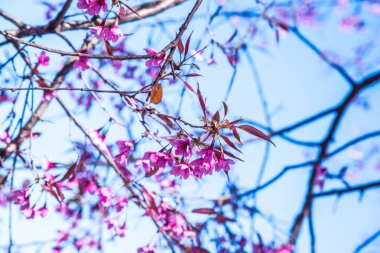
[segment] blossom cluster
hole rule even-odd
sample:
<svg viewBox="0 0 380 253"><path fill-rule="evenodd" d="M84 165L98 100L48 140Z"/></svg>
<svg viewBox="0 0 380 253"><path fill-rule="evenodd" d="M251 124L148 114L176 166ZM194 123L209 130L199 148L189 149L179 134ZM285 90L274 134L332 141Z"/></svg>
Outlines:
<svg viewBox="0 0 380 253"><path fill-rule="evenodd" d="M28 219L32 219L34 218L36 214L42 216L40 217L44 217L48 214L48 209L44 206L36 210L35 211L35 206L31 206L30 203L29 198L30 200L30 196L28 193L29 188L23 188L25 189L18 190L14 190L12 193L11 198L14 204L16 205L20 205L20 212Z"/></svg>

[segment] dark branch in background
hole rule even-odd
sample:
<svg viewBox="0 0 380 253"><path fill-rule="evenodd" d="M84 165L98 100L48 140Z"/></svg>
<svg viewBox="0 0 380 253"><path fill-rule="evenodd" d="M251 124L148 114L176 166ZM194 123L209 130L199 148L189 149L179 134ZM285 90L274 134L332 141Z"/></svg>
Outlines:
<svg viewBox="0 0 380 253"><path fill-rule="evenodd" d="M69 21L63 20L56 26L54 31L50 30L49 25L46 25L31 27L30 26L25 29L12 30L8 30L5 32L19 38L36 35L40 36L45 34L54 33L58 31L60 32L76 30L83 30L87 29L92 26L101 24L103 20L100 18L96 18L90 21ZM140 20L138 19L149 17L161 13L166 10L179 4L185 2L185 0L161 0L134 6L133 8L141 17L133 13L127 13L123 20L120 20L120 24L128 23L130 22ZM109 18L105 24L107 26L111 26L115 23L116 19L114 18Z"/></svg>
<svg viewBox="0 0 380 253"><path fill-rule="evenodd" d="M379 230L376 232L368 238L361 244L358 246L354 252L354 253L358 253L360 252L374 241L380 236L380 230Z"/></svg>
<svg viewBox="0 0 380 253"><path fill-rule="evenodd" d="M304 217L311 211L313 200L313 192L314 184L317 174L317 169L321 164L323 160L328 154L328 148L330 144L333 139L335 134L346 111L353 100L357 95L366 89L377 83L380 79L380 73L375 73L364 79L361 83L356 85L352 86L351 90L338 108L334 119L327 132L327 135L320 145L320 151L309 180L307 194L305 202L300 212L294 222L291 230L291 234L289 242L294 245L299 235L303 221Z"/></svg>
<svg viewBox="0 0 380 253"><path fill-rule="evenodd" d="M370 189L380 187L380 181L375 181L377 182L372 182L359 185L348 188L340 189L336 189L319 193L316 193L312 195L313 198L320 197L324 197L329 196L336 195L340 196L347 193L351 193L356 191L363 192L368 189Z"/></svg>

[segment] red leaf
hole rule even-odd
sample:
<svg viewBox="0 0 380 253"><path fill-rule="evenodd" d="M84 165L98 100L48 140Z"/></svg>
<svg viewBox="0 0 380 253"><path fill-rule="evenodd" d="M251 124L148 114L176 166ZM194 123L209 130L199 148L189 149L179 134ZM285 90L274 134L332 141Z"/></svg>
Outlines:
<svg viewBox="0 0 380 253"><path fill-rule="evenodd" d="M77 161L71 165L68 169L67 171L62 178L63 179L61 179L58 181L54 183L59 183L64 181L70 177L74 172L75 169L77 165Z"/></svg>
<svg viewBox="0 0 380 253"><path fill-rule="evenodd" d="M155 104L159 104L162 100L163 94L163 90L161 84L157 83L159 84L156 84L153 88L151 92L151 102Z"/></svg>
<svg viewBox="0 0 380 253"><path fill-rule="evenodd" d="M224 223L228 221L229 222L235 222L236 220L226 217L221 214L219 214L215 219L216 221L220 223Z"/></svg>
<svg viewBox="0 0 380 253"><path fill-rule="evenodd" d="M216 214L215 210L211 208L198 208L191 211L194 213L206 214L213 215L211 214Z"/></svg>
<svg viewBox="0 0 380 253"><path fill-rule="evenodd" d="M238 134L238 130L237 132L236 127L232 126L231 129L235 138L242 144L244 144L241 142L240 135Z"/></svg>
<svg viewBox="0 0 380 253"><path fill-rule="evenodd" d="M212 118L212 120L213 120L219 123L220 119L220 116L219 111L216 111L216 112Z"/></svg>
<svg viewBox="0 0 380 253"><path fill-rule="evenodd" d="M146 176L144 177L150 177L154 175L159 169L159 168L160 167L156 166L144 175Z"/></svg>
<svg viewBox="0 0 380 253"><path fill-rule="evenodd" d="M60 201L62 201L66 198L65 197L60 188L55 182L53 185L55 188L60 199Z"/></svg>
<svg viewBox="0 0 380 253"><path fill-rule="evenodd" d="M227 104L223 101L224 111L224 116L226 116L228 112L228 108Z"/></svg>
<svg viewBox="0 0 380 253"><path fill-rule="evenodd" d="M202 96L201 92L199 88L199 84L198 83L197 93L200 104L201 105L204 116L206 119L206 107L205 102Z"/></svg>
<svg viewBox="0 0 380 253"><path fill-rule="evenodd" d="M141 16L135 11L130 7L127 5L123 3L128 9L141 18L143 17Z"/></svg>
<svg viewBox="0 0 380 253"><path fill-rule="evenodd" d="M223 149L224 154L226 154L228 156L243 162L244 161L233 154L228 151L224 150Z"/></svg>
<svg viewBox="0 0 380 253"><path fill-rule="evenodd" d="M192 34L193 33L191 33L186 42L185 51L185 57L187 55L189 48L190 41Z"/></svg>
<svg viewBox="0 0 380 253"><path fill-rule="evenodd" d="M104 40L104 41L106 48L107 51L109 55L113 55L113 51L114 51L112 47L108 41Z"/></svg>
<svg viewBox="0 0 380 253"><path fill-rule="evenodd" d="M252 126L248 125L241 125L236 127L243 130L255 136L265 140L269 142L275 146L275 144L270 140L269 136L264 133L256 128Z"/></svg>
<svg viewBox="0 0 380 253"><path fill-rule="evenodd" d="M181 38L178 43L178 49L181 55L183 53L184 49L184 47Z"/></svg>
<svg viewBox="0 0 380 253"><path fill-rule="evenodd" d="M185 81L183 81L185 85L188 89L194 93L195 93L195 92L191 85Z"/></svg>
<svg viewBox="0 0 380 253"><path fill-rule="evenodd" d="M173 129L174 125L170 119L165 115L160 114L157 116L171 127L172 127Z"/></svg>
<svg viewBox="0 0 380 253"><path fill-rule="evenodd" d="M158 215L158 209L155 203L154 199L150 193L143 187L142 189L148 200L151 208L153 208L153 209Z"/></svg>
<svg viewBox="0 0 380 253"><path fill-rule="evenodd" d="M221 136L226 143L231 147L241 153L242 153L235 145L228 137L221 135Z"/></svg>
<svg viewBox="0 0 380 253"><path fill-rule="evenodd" d="M191 77L202 76L202 75L195 73L192 73L184 75L187 77Z"/></svg>

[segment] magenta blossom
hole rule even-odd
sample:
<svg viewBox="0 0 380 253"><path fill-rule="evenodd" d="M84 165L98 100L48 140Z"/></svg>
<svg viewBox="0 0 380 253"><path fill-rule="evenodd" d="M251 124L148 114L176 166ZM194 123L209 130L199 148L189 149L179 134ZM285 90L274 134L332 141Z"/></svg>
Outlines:
<svg viewBox="0 0 380 253"><path fill-rule="evenodd" d="M178 177L179 176L180 176L185 179L189 178L191 172L190 168L188 164L183 163L175 166L174 167L171 171L170 174Z"/></svg>
<svg viewBox="0 0 380 253"><path fill-rule="evenodd" d="M77 8L82 9L86 9L90 6L89 5L90 0L78 0L77 7Z"/></svg>
<svg viewBox="0 0 380 253"><path fill-rule="evenodd" d="M145 172L149 172L151 167L156 167L163 168L167 165L172 166L173 164L173 158L168 154L164 152L146 152L141 160L138 160L135 164L136 167L140 166L143 167L143 168Z"/></svg>
<svg viewBox="0 0 380 253"><path fill-rule="evenodd" d="M48 212L48 210L45 205L44 207L42 207L39 209L34 212L42 217L43 217L47 216Z"/></svg>
<svg viewBox="0 0 380 253"><path fill-rule="evenodd" d="M49 65L49 61L51 59L47 56L45 51L42 51L38 58L38 64L43 66L47 66Z"/></svg>
<svg viewBox="0 0 380 253"><path fill-rule="evenodd" d="M189 158L192 156L192 152L191 143L189 139L187 138L185 138L181 140L175 140L172 144L173 147L175 147L175 154L181 156L182 154L185 158Z"/></svg>
<svg viewBox="0 0 380 253"><path fill-rule="evenodd" d="M141 247L137 249L137 253L156 253L156 247L154 246L155 247L150 247L149 243L148 245L144 246L146 247Z"/></svg>
<svg viewBox="0 0 380 253"><path fill-rule="evenodd" d="M119 152L119 154L115 156L116 161L120 164L125 164L130 153L133 150L134 146L134 141L117 141L116 143L118 146L120 154Z"/></svg>
<svg viewBox="0 0 380 253"><path fill-rule="evenodd" d="M160 57L156 58L152 58L146 61L146 66L149 67L156 67L160 66L165 59L166 55L166 52L163 52L163 53ZM149 56L155 56L159 53L155 50L150 48L146 48L145 50Z"/></svg>
<svg viewBox="0 0 380 253"><path fill-rule="evenodd" d="M216 171L223 170L227 172L230 170L230 165L233 165L235 163L232 159L228 159L224 158L224 154L222 153L216 164L216 168L215 169Z"/></svg>
<svg viewBox="0 0 380 253"><path fill-rule="evenodd" d="M87 13L90 15L98 15L100 11L106 12L108 8L105 0L79 0L77 4L77 7L84 10L87 9Z"/></svg>
<svg viewBox="0 0 380 253"><path fill-rule="evenodd" d="M88 61L88 58L86 57L79 57L79 59L74 63L73 68L76 69L74 68L79 68L83 71L84 71L91 67L91 65ZM87 50L83 49L78 52L80 53L87 54L88 52Z"/></svg>
<svg viewBox="0 0 380 253"><path fill-rule="evenodd" d="M16 190L15 189L12 193L11 198L13 201L15 205L28 206L29 206L29 196L26 195L28 190L28 188L24 188L26 189Z"/></svg>
<svg viewBox="0 0 380 253"><path fill-rule="evenodd" d="M100 203L106 208L110 207L111 206L112 194L111 189L104 187L98 189L98 194L100 198Z"/></svg>
<svg viewBox="0 0 380 253"><path fill-rule="evenodd" d="M33 219L35 216L35 212L34 208L29 206L29 203L28 205L22 206L21 205L20 212L28 219Z"/></svg>
<svg viewBox="0 0 380 253"><path fill-rule="evenodd" d="M204 148L197 152L197 155L204 155L204 156L193 161L189 164L193 167L193 172L194 176L200 178L204 175L211 175L215 167L218 160L212 148Z"/></svg>
<svg viewBox="0 0 380 253"><path fill-rule="evenodd" d="M314 183L314 185L316 185L322 190L324 186L325 181L327 174L327 169L323 167L319 166L316 169L316 177Z"/></svg>
<svg viewBox="0 0 380 253"><path fill-rule="evenodd" d="M115 42L120 38L121 38L124 36L120 29L118 25L118 21L116 21L114 25L110 28L107 28L102 24L98 26L90 27L90 33L94 34L95 37L99 39L103 39L109 41Z"/></svg>
<svg viewBox="0 0 380 253"><path fill-rule="evenodd" d="M6 144L10 144L12 140L11 139L9 135L9 134L8 130L6 130L0 133L0 142L2 142Z"/></svg>
<svg viewBox="0 0 380 253"><path fill-rule="evenodd" d="M121 141L116 141L117 146L118 146L120 154L121 153L125 153L129 154L134 148L134 143L133 139L132 141L123 141L119 140Z"/></svg>

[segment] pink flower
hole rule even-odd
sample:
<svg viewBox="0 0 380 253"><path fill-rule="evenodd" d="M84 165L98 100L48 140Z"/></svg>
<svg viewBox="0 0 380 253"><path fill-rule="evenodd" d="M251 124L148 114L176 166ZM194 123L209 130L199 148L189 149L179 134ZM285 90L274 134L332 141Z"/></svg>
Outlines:
<svg viewBox="0 0 380 253"><path fill-rule="evenodd" d="M89 5L90 0L78 0L77 7L77 8L82 9L86 9L90 6Z"/></svg>
<svg viewBox="0 0 380 253"><path fill-rule="evenodd" d="M79 57L79 59L74 63L73 68L76 69L74 68L79 68L83 71L87 70L91 65L88 61L88 58L84 57ZM87 50L83 49L78 52L80 53L87 54L88 52Z"/></svg>
<svg viewBox="0 0 380 253"><path fill-rule="evenodd" d="M125 237L127 232L126 228L126 224L122 225L121 227L117 227L115 228L115 232L116 236L123 237Z"/></svg>
<svg viewBox="0 0 380 253"><path fill-rule="evenodd" d="M233 165L235 162L231 159L226 159L224 158L224 154L222 153L216 164L216 166L215 170L218 171L222 169L227 172L228 171L230 170L230 165Z"/></svg>
<svg viewBox="0 0 380 253"><path fill-rule="evenodd" d="M19 190L15 190L12 192L11 199L12 199L14 204L24 206L29 206L29 196L26 196L26 194L28 190L28 188L24 188L26 189Z"/></svg>
<svg viewBox="0 0 380 253"><path fill-rule="evenodd" d="M156 249L155 245L152 249L149 244L144 247L141 247L137 249L137 253L156 253Z"/></svg>
<svg viewBox="0 0 380 253"><path fill-rule="evenodd" d="M54 91L46 91L46 89L43 93L43 101L49 101L56 97L56 92Z"/></svg>
<svg viewBox="0 0 380 253"><path fill-rule="evenodd" d="M180 176L185 179L189 178L190 174L190 168L188 164L186 164L182 163L175 166L174 167L171 171L170 174L178 177L179 176Z"/></svg>
<svg viewBox="0 0 380 253"><path fill-rule="evenodd" d="M47 66L49 65L49 61L51 59L47 56L45 51L42 51L38 58L38 64L43 66Z"/></svg>
<svg viewBox="0 0 380 253"><path fill-rule="evenodd" d="M102 135L100 134L100 130L90 130L89 133L89 135L94 145L98 146L100 149L104 150L108 150L108 148L104 140L106 136L104 134Z"/></svg>
<svg viewBox="0 0 380 253"><path fill-rule="evenodd" d="M340 25L340 29L345 32L347 33L351 33L360 30L364 25L365 24L356 17L357 16L349 15L341 20Z"/></svg>
<svg viewBox="0 0 380 253"><path fill-rule="evenodd" d="M172 144L173 147L175 147L175 154L181 156L179 155L183 155L186 159L187 158L191 157L192 153L191 144L190 140L187 138L185 138L181 140L175 140Z"/></svg>
<svg viewBox="0 0 380 253"><path fill-rule="evenodd" d="M37 212L34 212L42 217L45 217L48 213L48 208L47 210L46 206L43 207L35 211Z"/></svg>
<svg viewBox="0 0 380 253"><path fill-rule="evenodd" d="M79 0L77 4L77 7L84 10L87 9L87 13L90 15L95 15L99 14L100 11L106 12L107 10L107 5L105 1L106 0Z"/></svg>
<svg viewBox="0 0 380 253"><path fill-rule="evenodd" d="M0 133L0 142L2 142L6 144L10 144L12 140L11 139L9 135L9 134L8 130L6 130Z"/></svg>
<svg viewBox="0 0 380 253"><path fill-rule="evenodd" d="M43 160L42 164L42 168L44 171L48 171L52 169L57 167L57 164L49 161L50 160L44 159Z"/></svg>
<svg viewBox="0 0 380 253"><path fill-rule="evenodd" d="M152 58L146 61L146 66L149 67L157 67L161 65L164 60L166 56L166 52L162 52L164 53L158 58ZM155 56L159 53L155 50L150 48L146 48L145 50L149 56Z"/></svg>
<svg viewBox="0 0 380 253"><path fill-rule="evenodd" d="M130 153L133 150L134 146L134 141L117 141L116 143L118 146L120 154L119 152L119 154L115 156L116 161L120 164L125 164Z"/></svg>
<svg viewBox="0 0 380 253"><path fill-rule="evenodd" d="M103 206L107 208L111 206L112 194L111 189L104 187L98 189L98 194L100 198L100 202Z"/></svg>
<svg viewBox="0 0 380 253"><path fill-rule="evenodd" d="M91 194L92 194L97 190L97 186L96 185L93 181L89 180L88 179L86 183L83 191L84 193L87 192Z"/></svg>
<svg viewBox="0 0 380 253"><path fill-rule="evenodd" d="M218 160L212 148L206 148L197 152L197 155L204 155L204 157L199 158L191 162L190 164L193 168L193 172L194 176L200 178L204 175L211 175L213 171Z"/></svg>
<svg viewBox="0 0 380 253"><path fill-rule="evenodd" d="M119 140L121 141L116 141L117 146L118 144L119 152L122 153L127 153L129 154L134 148L134 143L133 139L132 141L123 141Z"/></svg>
<svg viewBox="0 0 380 253"><path fill-rule="evenodd" d="M105 0L89 0L88 10L87 10L89 15L95 15L99 14L100 11L106 12L108 8L106 3Z"/></svg>
<svg viewBox="0 0 380 253"><path fill-rule="evenodd" d="M121 38L124 36L118 25L118 21L117 20L111 28L108 28L104 27L104 24L98 26L90 27L90 33L94 34L95 37L99 39L103 39L109 41L115 42L120 38Z"/></svg>
<svg viewBox="0 0 380 253"><path fill-rule="evenodd" d="M162 152L146 152L141 160L139 160L135 163L135 167L142 166L145 172L149 172L151 167L156 167L163 168L167 165L172 166L173 164L173 159L169 154Z"/></svg>
<svg viewBox="0 0 380 253"><path fill-rule="evenodd" d="M107 29L103 26L105 25L100 25L98 26L90 27L90 32L92 35L93 33L96 38L100 39L104 37L105 29Z"/></svg>
<svg viewBox="0 0 380 253"><path fill-rule="evenodd" d="M155 167L156 166L162 168L164 168L166 165L167 164L170 166L174 165L173 164L173 158L169 155L167 153L159 152L155 152L150 155L150 165Z"/></svg>
<svg viewBox="0 0 380 253"><path fill-rule="evenodd" d="M125 197L118 197L117 199L117 203L115 204L116 210L117 212L121 212L127 204L127 198Z"/></svg>
<svg viewBox="0 0 380 253"><path fill-rule="evenodd" d="M34 208L29 206L29 203L28 205L22 206L21 205L20 212L28 219L33 219L35 217L35 213Z"/></svg>
<svg viewBox="0 0 380 253"><path fill-rule="evenodd" d="M107 29L106 30L104 34L104 39L106 40L110 40L114 42L115 42L120 38L124 37L124 36L118 25L118 21L116 21L112 27Z"/></svg>
<svg viewBox="0 0 380 253"><path fill-rule="evenodd" d="M327 173L327 169L323 167L319 166L316 169L316 177L314 183L316 185L322 190L324 186L324 184L326 177Z"/></svg>
<svg viewBox="0 0 380 253"><path fill-rule="evenodd" d="M288 243L289 244L286 244L282 246L273 252L276 253L292 253L292 252L294 248L292 245Z"/></svg>
<svg viewBox="0 0 380 253"><path fill-rule="evenodd" d="M57 243L60 243L66 241L69 237L69 233L66 232L61 230L58 230L59 238L58 236Z"/></svg>

